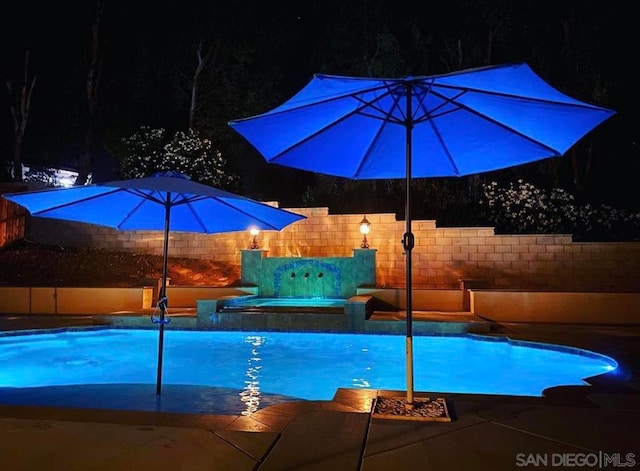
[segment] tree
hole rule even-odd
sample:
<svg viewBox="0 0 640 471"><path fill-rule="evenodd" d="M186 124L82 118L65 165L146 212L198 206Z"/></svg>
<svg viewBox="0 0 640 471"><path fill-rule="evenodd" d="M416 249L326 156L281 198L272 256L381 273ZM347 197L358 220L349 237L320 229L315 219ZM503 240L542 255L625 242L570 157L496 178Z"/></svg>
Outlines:
<svg viewBox="0 0 640 471"><path fill-rule="evenodd" d="M228 190L235 190L237 183L237 177L227 171L227 163L220 151L214 148L210 140L201 137L197 130L177 131L167 143L164 129L154 129L144 126L131 137L122 139L127 149L127 154L121 158L121 172L123 178L141 178L149 176L156 172L168 170L183 173L191 177L195 181Z"/></svg>
<svg viewBox="0 0 640 471"><path fill-rule="evenodd" d="M86 81L87 117L84 146L84 150L80 157L79 161L78 176L76 180L76 185L84 185L88 180L94 158L95 134L98 106L98 92L102 71L103 63L101 55L99 38L100 24L105 4L105 0L98 0L96 7L96 13L92 27L91 44L91 52Z"/></svg>
<svg viewBox="0 0 640 471"><path fill-rule="evenodd" d="M10 110L13 120L14 146L12 168L13 180L17 182L22 181L22 151L25 133L28 121L32 95L35 86L37 75L30 75L29 68L29 51L27 50L24 57L23 77L18 89L15 89L13 83L10 79L6 81L10 102Z"/></svg>
<svg viewBox="0 0 640 471"><path fill-rule="evenodd" d="M194 129L194 120L197 107L198 91L198 80L211 54L213 49L209 48L207 53L203 56L202 50L203 46L203 41L201 40L198 45L196 52L197 62L193 75L192 86L191 99L189 111L189 129Z"/></svg>
<svg viewBox="0 0 640 471"><path fill-rule="evenodd" d="M576 240L621 241L632 241L640 239L640 213L613 208L607 205L579 204L572 194L561 188L542 189L520 179L515 183L511 182L503 186L494 181L483 186L484 194L480 202L486 220L495 226L498 233L507 234L572 234Z"/></svg>

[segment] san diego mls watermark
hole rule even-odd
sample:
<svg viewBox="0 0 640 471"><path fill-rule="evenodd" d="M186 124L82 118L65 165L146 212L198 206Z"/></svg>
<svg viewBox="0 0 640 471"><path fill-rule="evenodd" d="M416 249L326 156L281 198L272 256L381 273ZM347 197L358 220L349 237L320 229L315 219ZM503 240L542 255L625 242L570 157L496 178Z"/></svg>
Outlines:
<svg viewBox="0 0 640 471"><path fill-rule="evenodd" d="M636 454L631 452L611 452L597 451L586 453L518 453L515 458L517 467L528 468L551 468L555 467L595 469L632 468L636 466Z"/></svg>

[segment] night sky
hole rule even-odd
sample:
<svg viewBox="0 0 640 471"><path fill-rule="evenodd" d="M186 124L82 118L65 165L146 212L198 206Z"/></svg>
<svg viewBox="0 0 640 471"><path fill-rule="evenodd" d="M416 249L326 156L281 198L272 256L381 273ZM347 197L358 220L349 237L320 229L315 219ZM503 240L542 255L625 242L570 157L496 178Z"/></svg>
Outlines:
<svg viewBox="0 0 640 471"><path fill-rule="evenodd" d="M594 95L580 73L583 68L599 71L604 97L595 104L615 109L619 114L602 128L600 172L611 176L602 184L632 186L640 166L639 94L634 71L639 31L629 2L609 1L433 1L383 0L379 2L357 0L346 6L344 1L205 2L188 0L176 3L106 1L100 36L104 67L100 87L101 130L108 149L144 124L175 130L187 128L188 80L195 63L194 47L202 33L220 42L228 55L218 61L224 66L215 73L216 87L227 85L219 102L213 100L206 115L210 126L221 128L229 120L267 110L290 97L317 72L351 75L360 58L355 52L358 34L372 34L372 29L385 27L397 40L400 53L407 57L400 74L423 75L447 72L452 68L445 49L458 38L486 36L478 22L485 4L505 5L511 15L510 35L495 44L491 63L527 62L556 88L576 90L578 99L593 102ZM78 137L83 126L82 112L91 26L95 12L94 1L57 2L17 1L3 17L1 31L2 79L20 80L24 48L30 49L32 70L38 73L25 140L25 161L31 158L58 162L73 161L80 148ZM12 128L5 89L0 95L0 151L5 161L11 158ZM256 173L266 169L250 147L236 143L233 156ZM571 35L577 61L569 65L561 48L563 35ZM236 105L229 98L234 93L259 95L254 107ZM363 28L363 18L348 9L375 3L382 5L382 10L367 8L369 25ZM465 43L465 67L485 65L471 61L468 55L477 54L472 43ZM416 27L426 37L424 50L415 50ZM268 96L252 84L252 80L271 81ZM236 49L240 44L252 46L249 53ZM305 182L292 189L296 199Z"/></svg>

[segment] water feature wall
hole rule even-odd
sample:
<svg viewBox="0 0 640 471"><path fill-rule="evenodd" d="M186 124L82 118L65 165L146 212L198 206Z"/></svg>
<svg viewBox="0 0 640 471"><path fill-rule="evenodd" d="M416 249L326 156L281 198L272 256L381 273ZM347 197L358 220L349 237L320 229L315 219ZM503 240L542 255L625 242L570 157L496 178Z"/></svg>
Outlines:
<svg viewBox="0 0 640 471"><path fill-rule="evenodd" d="M243 286L258 286L258 296L265 297L312 298L348 298L355 295L358 287L375 286L375 249L353 249L353 257L268 257L266 250L242 250L241 265L241 282Z"/></svg>

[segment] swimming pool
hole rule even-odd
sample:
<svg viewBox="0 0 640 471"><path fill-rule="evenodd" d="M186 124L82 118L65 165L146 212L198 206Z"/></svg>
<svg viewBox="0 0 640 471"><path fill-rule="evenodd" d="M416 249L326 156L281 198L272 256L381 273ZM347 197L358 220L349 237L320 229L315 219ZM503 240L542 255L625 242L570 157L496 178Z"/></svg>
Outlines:
<svg viewBox="0 0 640 471"><path fill-rule="evenodd" d="M157 330L92 328L30 335L8 335L0 337L0 403L221 414L249 414L269 405L292 400L331 400L338 388L361 388L405 390L405 337L397 335L318 333L214 331L165 331L164 345L163 393L156 398ZM612 358L584 350L540 344L460 335L456 336L414 336L414 391L540 396L545 388L560 385L584 385L586 378L614 370L618 365Z"/></svg>

